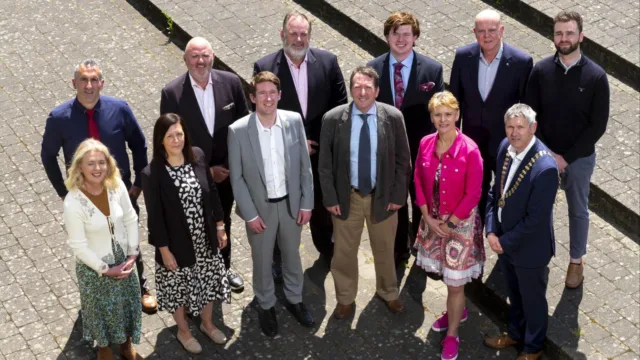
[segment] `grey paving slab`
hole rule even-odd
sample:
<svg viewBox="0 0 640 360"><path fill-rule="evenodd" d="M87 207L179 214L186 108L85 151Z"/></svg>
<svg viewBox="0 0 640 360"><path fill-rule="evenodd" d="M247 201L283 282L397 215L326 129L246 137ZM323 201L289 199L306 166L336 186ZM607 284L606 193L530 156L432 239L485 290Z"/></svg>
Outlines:
<svg viewBox="0 0 640 360"><path fill-rule="evenodd" d="M585 36L615 53L633 64L640 67L640 3L636 0L564 0L560 1L538 0L521 0L525 3L552 18L561 10L570 10L577 11L583 16Z"/></svg>

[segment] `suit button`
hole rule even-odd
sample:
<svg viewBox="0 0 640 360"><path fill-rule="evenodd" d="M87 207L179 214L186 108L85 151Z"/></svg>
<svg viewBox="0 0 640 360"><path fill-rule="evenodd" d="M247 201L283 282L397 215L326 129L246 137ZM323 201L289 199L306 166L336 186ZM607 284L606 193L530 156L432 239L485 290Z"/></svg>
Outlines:
<svg viewBox="0 0 640 360"><path fill-rule="evenodd" d="M445 205L448 203L446 201L442 203Z"/></svg>
<svg viewBox="0 0 640 360"><path fill-rule="evenodd" d="M445 165L442 167L446 169L448 167Z"/></svg>
<svg viewBox="0 0 640 360"><path fill-rule="evenodd" d="M444 190L441 192L444 194L446 194L446 191Z"/></svg>
<svg viewBox="0 0 640 360"><path fill-rule="evenodd" d="M458 169L454 169L455 172L458 172Z"/></svg>
<svg viewBox="0 0 640 360"><path fill-rule="evenodd" d="M442 180L443 182L447 180L445 179L444 177Z"/></svg>

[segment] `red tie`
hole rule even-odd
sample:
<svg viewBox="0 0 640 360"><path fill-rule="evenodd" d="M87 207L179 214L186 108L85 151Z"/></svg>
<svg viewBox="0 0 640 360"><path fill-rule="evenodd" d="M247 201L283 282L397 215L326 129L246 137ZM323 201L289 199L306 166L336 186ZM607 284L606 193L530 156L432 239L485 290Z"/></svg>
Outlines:
<svg viewBox="0 0 640 360"><path fill-rule="evenodd" d="M94 118L95 109L90 109L92 110L86 110L86 112L88 119L88 134L90 138L92 138L96 140L100 140L100 136L97 124Z"/></svg>
<svg viewBox="0 0 640 360"><path fill-rule="evenodd" d="M404 65L399 62L394 65L395 69L394 70L394 78L395 100L395 107L400 109L403 103L405 90L404 87L402 75L401 71Z"/></svg>

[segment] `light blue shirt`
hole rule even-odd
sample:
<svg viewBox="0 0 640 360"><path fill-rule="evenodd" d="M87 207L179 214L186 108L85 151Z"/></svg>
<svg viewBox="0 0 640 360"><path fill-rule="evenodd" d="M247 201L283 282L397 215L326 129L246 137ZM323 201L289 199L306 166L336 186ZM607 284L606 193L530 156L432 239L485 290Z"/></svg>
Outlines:
<svg viewBox="0 0 640 360"><path fill-rule="evenodd" d="M403 82L403 86L405 90L406 95L406 90L408 86L409 77L414 57L414 53L412 50L410 54L404 61L400 62L404 65L401 71ZM390 69L389 74L390 72L390 81L392 93L392 98L394 102L395 107L395 88L394 84L395 84L394 80L395 64L399 62L390 54L390 59L389 63Z"/></svg>
<svg viewBox="0 0 640 360"><path fill-rule="evenodd" d="M479 91L484 102L486 99L490 92L496 76L503 51L503 45L502 42L500 48L496 56L490 64L487 61L484 56L481 50L480 55L478 77L478 81Z"/></svg>
<svg viewBox="0 0 640 360"><path fill-rule="evenodd" d="M363 119L358 115L363 113L352 104L352 115L350 147L350 180L351 184L354 188L358 188L358 168L359 142L361 129L363 125ZM377 129L377 108L375 103L367 113L369 115L367 119L370 134L371 156L371 181L372 189L376 187L377 142L378 144Z"/></svg>

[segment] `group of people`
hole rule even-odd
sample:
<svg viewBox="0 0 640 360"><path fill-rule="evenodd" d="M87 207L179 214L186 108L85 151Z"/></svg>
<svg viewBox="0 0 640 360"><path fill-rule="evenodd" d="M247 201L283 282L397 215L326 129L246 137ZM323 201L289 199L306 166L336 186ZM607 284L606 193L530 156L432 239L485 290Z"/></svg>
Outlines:
<svg viewBox="0 0 640 360"><path fill-rule="evenodd" d="M204 38L194 37L185 48L186 73L167 84L161 92L160 115L153 128L153 155L149 163L144 136L127 102L99 94L105 82L98 63L89 59L76 66L73 83L78 96L54 109L47 120L42 145L42 160L48 177L64 203L64 222L77 263L84 339L97 343L99 359L112 359L111 344L120 344L120 355L129 360L140 358L131 344L140 342L141 312L170 311L178 327L177 339L188 352L201 353L202 347L189 331L190 316L201 316L200 330L216 344L225 344L227 336L212 323L213 302L230 300L230 291L243 291L245 281L230 267L231 211L235 199L237 215L244 221L253 264L253 286L262 333L277 336L275 282L282 282L288 310L302 326L313 327L316 321L302 300L303 273L299 251L302 227L309 222L314 245L332 272L338 302L332 316L341 320L353 314L358 286L358 246L366 223L375 264L376 294L394 314L405 311L399 296L396 268L414 253L416 265L442 278L448 289L446 310L431 329L444 332L442 360L457 359L459 348L458 326L468 318L463 286L482 274L485 259L484 238L499 257L511 304L508 333L484 341L491 348L519 347L518 359L539 359L547 329L547 313L545 268L555 252L553 205L559 184L566 193L569 210L571 252L565 286L576 289L582 282L588 230L587 204L590 178L595 164L595 144L607 127L610 93L605 71L581 53L582 20L578 12L564 11L555 16L553 37L557 53L533 65L532 57L502 41L504 27L497 12L487 9L476 16L473 31L478 42L457 49L450 80L450 92L444 90L442 65L412 49L420 34L419 20L411 13L395 12L383 23L389 52L352 71L349 80L352 102L348 104L346 85L335 54L309 46L313 25L304 14L293 12L285 16L280 34L283 48L255 62L249 97L254 111L250 113L239 77L212 68L215 54ZM139 246L137 197L143 193L147 211L149 243L156 248L156 301L146 287ZM65 181L58 165L57 155L62 147L67 173ZM127 146L132 153L134 178L132 183Z"/></svg>

